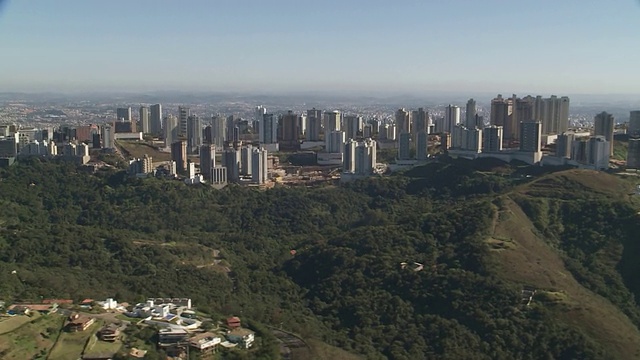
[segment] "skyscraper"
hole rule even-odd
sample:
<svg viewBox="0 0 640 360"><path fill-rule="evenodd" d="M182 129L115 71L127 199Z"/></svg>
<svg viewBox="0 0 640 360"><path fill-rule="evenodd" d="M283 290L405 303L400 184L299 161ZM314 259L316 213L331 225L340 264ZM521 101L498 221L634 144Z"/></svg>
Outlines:
<svg viewBox="0 0 640 360"><path fill-rule="evenodd" d="M418 132L416 136L416 159L420 161L422 160L426 160L428 156L428 136L427 131L423 130L419 132Z"/></svg>
<svg viewBox="0 0 640 360"><path fill-rule="evenodd" d="M628 127L627 134L631 137L640 137L640 110L635 110L637 111L631 111L630 114L629 126Z"/></svg>
<svg viewBox="0 0 640 360"><path fill-rule="evenodd" d="M240 165L241 155L239 150L232 148L228 148L223 151L222 158L223 166L227 168L227 180L230 182L238 182L240 173Z"/></svg>
<svg viewBox="0 0 640 360"><path fill-rule="evenodd" d="M594 121L594 136L604 136L605 140L609 143L610 148L610 152L609 156L613 156L613 145L614 121L614 117L606 112L603 112L595 116Z"/></svg>
<svg viewBox="0 0 640 360"><path fill-rule="evenodd" d="M465 125L468 129L472 129L476 127L476 118L477 112L476 101L472 98L470 99L469 99L466 105L465 121Z"/></svg>
<svg viewBox="0 0 640 360"><path fill-rule="evenodd" d="M344 147L346 139L345 132L341 131L333 131L325 135L325 152L330 153L341 153Z"/></svg>
<svg viewBox="0 0 640 360"><path fill-rule="evenodd" d="M491 125L483 129L483 141L482 152L498 152L502 150L503 127L499 126Z"/></svg>
<svg viewBox="0 0 640 360"><path fill-rule="evenodd" d="M428 135L429 131L429 117L428 112L425 111L424 108L421 107L416 110L412 112L411 118L413 122L412 127L411 125L413 135L415 136L424 130Z"/></svg>
<svg viewBox="0 0 640 360"><path fill-rule="evenodd" d="M477 128L469 129L462 124L455 126L451 135L452 143L452 148L457 149L464 150L468 151L481 152L482 147L483 143L482 138L482 130Z"/></svg>
<svg viewBox="0 0 640 360"><path fill-rule="evenodd" d="M356 159L355 161L356 156L356 152L357 142L353 139L348 139L344 145L343 168L344 173L355 173Z"/></svg>
<svg viewBox="0 0 640 360"><path fill-rule="evenodd" d="M362 131L363 121L361 116L352 115L348 115L344 117L344 122L345 134L347 139L356 139L360 135Z"/></svg>
<svg viewBox="0 0 640 360"><path fill-rule="evenodd" d="M411 134L407 132L406 132L399 134L398 147L398 159L401 160L410 160L411 158L410 152Z"/></svg>
<svg viewBox="0 0 640 360"><path fill-rule="evenodd" d="M252 178L252 182L258 184L264 184L268 179L268 154L266 149L253 148L252 153L252 169L251 174Z"/></svg>
<svg viewBox="0 0 640 360"><path fill-rule="evenodd" d="M370 138L359 142L355 152L355 175L368 175L372 174L375 170L376 166L376 142Z"/></svg>
<svg viewBox="0 0 640 360"><path fill-rule="evenodd" d="M280 149L296 150L300 148L298 137L299 133L298 120L298 116L290 110L280 118L281 127L280 128L281 130L279 138L279 145Z"/></svg>
<svg viewBox="0 0 640 360"><path fill-rule="evenodd" d="M187 145L185 141L176 141L171 144L171 160L176 162L177 169L178 173L183 174L187 171Z"/></svg>
<svg viewBox="0 0 640 360"><path fill-rule="evenodd" d="M594 166L595 169L600 170L608 169L609 165L609 145L607 141L604 136L594 136L589 139L587 146L587 163Z"/></svg>
<svg viewBox="0 0 640 360"><path fill-rule="evenodd" d="M154 104L156 105L151 105L150 110L150 132L155 135L159 135L162 130L162 109L161 104Z"/></svg>
<svg viewBox="0 0 640 360"><path fill-rule="evenodd" d="M541 152L541 122L522 122L520 126L521 131L520 138L520 151L527 152Z"/></svg>
<svg viewBox="0 0 640 360"><path fill-rule="evenodd" d="M108 149L113 149L114 147L114 135L115 135L112 127L111 124L104 124L101 128L101 136L102 140L103 148Z"/></svg>
<svg viewBox="0 0 640 360"><path fill-rule="evenodd" d="M187 141L189 153L197 153L199 148L202 144L202 127L200 118L196 115L191 115L188 117L187 128Z"/></svg>
<svg viewBox="0 0 640 360"><path fill-rule="evenodd" d="M267 114L263 115L263 121L260 122L259 139L260 144L273 144L277 143L277 134L278 128L277 123L277 119L274 114Z"/></svg>
<svg viewBox="0 0 640 360"><path fill-rule="evenodd" d="M116 112L116 116L118 121L131 122L132 118L131 107L127 107L129 108L117 108Z"/></svg>
<svg viewBox="0 0 640 360"><path fill-rule="evenodd" d="M139 116L142 129L142 132L146 134L151 132L150 131L150 124L149 107L143 106L141 106L139 110Z"/></svg>
<svg viewBox="0 0 640 360"><path fill-rule="evenodd" d="M564 132L558 136L556 142L556 147L555 156L563 158L571 158L571 154L572 144L575 139L575 133Z"/></svg>
<svg viewBox="0 0 640 360"><path fill-rule="evenodd" d="M340 131L341 129L341 114L339 111L335 110L336 111L329 112L325 112L324 115L325 122L324 126L324 130L325 134L329 133L333 131Z"/></svg>
<svg viewBox="0 0 640 360"><path fill-rule="evenodd" d="M170 147L178 138L179 129L178 120L175 116L170 114L164 118L164 123L163 127L164 133L165 147Z"/></svg>
<svg viewBox="0 0 640 360"><path fill-rule="evenodd" d="M632 169L640 169L640 138L630 138L628 145L627 164L627 168Z"/></svg>
<svg viewBox="0 0 640 360"><path fill-rule="evenodd" d="M307 111L307 123L306 140L311 141L320 141L320 135L322 127L322 111L314 108Z"/></svg>
<svg viewBox="0 0 640 360"><path fill-rule="evenodd" d="M570 100L567 96L559 98L555 95L551 95L550 98L542 99L542 107L537 103L538 97L534 106L534 114L537 120L542 122L542 130L543 134L560 134L567 131L568 127L569 109ZM539 114L540 108L542 108L542 114Z"/></svg>
<svg viewBox="0 0 640 360"><path fill-rule="evenodd" d="M187 137L188 129L187 130L188 117L191 115L190 108L180 106L178 110L179 115L178 116L178 137L182 138L186 138Z"/></svg>
<svg viewBox="0 0 640 360"><path fill-rule="evenodd" d="M507 101L503 98L501 94L497 94L499 95L491 101L490 123L491 125L500 126L504 127L508 122L509 116L509 106Z"/></svg>
<svg viewBox="0 0 640 360"><path fill-rule="evenodd" d="M460 123L460 107L452 105L448 105L445 109L444 125L443 132L452 132L455 127Z"/></svg>
<svg viewBox="0 0 640 360"><path fill-rule="evenodd" d="M246 176L252 176L252 160L254 147L250 145L246 145L248 146L243 146L240 150L241 155L240 164L240 174Z"/></svg>
<svg viewBox="0 0 640 360"><path fill-rule="evenodd" d="M200 160L200 171L203 176L206 180L211 180L212 168L216 166L215 161L215 145L209 144L205 145L201 145L199 150Z"/></svg>
<svg viewBox="0 0 640 360"><path fill-rule="evenodd" d="M268 113L267 112L266 108L264 106L260 105L255 108L254 113L254 128L259 128L259 123L263 120L264 114Z"/></svg>
<svg viewBox="0 0 640 360"><path fill-rule="evenodd" d="M234 130L236 126L237 118L233 115L229 115L226 119L225 127L226 137L226 141L229 142L234 142L240 139L234 139Z"/></svg>
<svg viewBox="0 0 640 360"><path fill-rule="evenodd" d="M211 125L212 129L211 130L212 142L218 150L222 150L224 148L224 144L226 140L225 135L226 137L225 126L225 119L218 115L213 115L211 119Z"/></svg>
<svg viewBox="0 0 640 360"><path fill-rule="evenodd" d="M396 130L398 134L407 133L411 132L411 118L409 112L403 108L397 110L395 114L395 118Z"/></svg>

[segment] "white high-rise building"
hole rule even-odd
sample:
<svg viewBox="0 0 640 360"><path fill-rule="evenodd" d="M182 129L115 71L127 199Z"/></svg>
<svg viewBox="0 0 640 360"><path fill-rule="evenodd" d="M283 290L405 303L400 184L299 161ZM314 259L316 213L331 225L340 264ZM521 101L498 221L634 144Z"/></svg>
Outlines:
<svg viewBox="0 0 640 360"><path fill-rule="evenodd" d="M373 174L376 168L376 142L370 138L358 143L358 145L356 148L355 161L355 175L369 175Z"/></svg>
<svg viewBox="0 0 640 360"><path fill-rule="evenodd" d="M341 153L344 147L346 139L345 132L341 131L332 131L324 136L326 137L325 144L325 152L330 153Z"/></svg>
<svg viewBox="0 0 640 360"><path fill-rule="evenodd" d="M448 105L445 109L443 127L442 132L447 132L451 133L456 126L460 123L460 107L452 105Z"/></svg>
<svg viewBox="0 0 640 360"><path fill-rule="evenodd" d="M253 125L258 127L259 130L259 125L262 120L263 120L264 116L267 112L267 110L264 106L260 105L256 107L254 111L254 121L255 125Z"/></svg>
<svg viewBox="0 0 640 360"><path fill-rule="evenodd" d="M141 124L143 134L144 133L150 133L150 118L149 107L145 106L141 106L139 110L139 120Z"/></svg>
<svg viewBox="0 0 640 360"><path fill-rule="evenodd" d="M266 149L254 148L252 151L252 172L251 174L252 178L252 182L258 184L264 184L268 179L268 154Z"/></svg>
<svg viewBox="0 0 640 360"><path fill-rule="evenodd" d="M213 185L225 185L227 182L227 169L226 167L216 166L211 169L210 179L210 183Z"/></svg>
<svg viewBox="0 0 640 360"><path fill-rule="evenodd" d="M175 116L170 114L164 118L163 131L164 129L164 139L165 147L169 148L174 142L178 140L179 134L179 127L178 120Z"/></svg>
<svg viewBox="0 0 640 360"><path fill-rule="evenodd" d="M477 125L476 120L477 112L476 101L472 98L473 99L469 99L466 105L465 121L465 125L468 129L472 129L476 127Z"/></svg>

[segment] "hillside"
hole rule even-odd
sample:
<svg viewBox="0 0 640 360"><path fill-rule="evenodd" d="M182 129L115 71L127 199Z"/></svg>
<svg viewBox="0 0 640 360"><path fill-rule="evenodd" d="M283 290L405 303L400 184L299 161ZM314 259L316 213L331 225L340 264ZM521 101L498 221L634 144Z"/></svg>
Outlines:
<svg viewBox="0 0 640 360"><path fill-rule="evenodd" d="M254 323L278 326L303 336L316 358L355 358L384 359L447 358L508 359L569 358L592 359L631 358L637 355L639 311L634 298L640 288L634 254L639 251L633 235L638 233L637 211L628 199L633 179L622 180L606 174L569 170L538 176L549 169L531 169L518 165L452 161L417 168L398 176L360 181L339 187L297 188L277 187L264 192L233 186L221 190L153 179L130 179L110 168L90 176L70 164L33 160L0 171L0 301L36 301L42 297L75 299L116 297L119 301L138 302L150 297L191 297L198 309L218 318L238 314ZM520 292L527 285L539 290L530 306L522 305ZM273 358L269 348L251 354L257 358Z"/></svg>

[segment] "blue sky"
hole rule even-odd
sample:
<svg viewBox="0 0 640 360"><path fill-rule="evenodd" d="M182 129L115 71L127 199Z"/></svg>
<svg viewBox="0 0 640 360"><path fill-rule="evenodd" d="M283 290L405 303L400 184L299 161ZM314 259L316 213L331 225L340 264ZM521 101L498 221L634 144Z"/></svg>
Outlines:
<svg viewBox="0 0 640 360"><path fill-rule="evenodd" d="M318 91L402 93L456 92L640 94L640 3L636 0L542 0L529 2L502 0L193 0L95 0L0 0L0 91L67 91L106 90L139 91L167 90L279 92Z"/></svg>

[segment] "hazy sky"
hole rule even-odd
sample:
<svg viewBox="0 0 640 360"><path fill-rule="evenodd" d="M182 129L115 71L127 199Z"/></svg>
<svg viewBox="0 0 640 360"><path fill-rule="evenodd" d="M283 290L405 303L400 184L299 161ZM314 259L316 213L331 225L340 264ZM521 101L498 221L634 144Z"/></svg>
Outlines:
<svg viewBox="0 0 640 360"><path fill-rule="evenodd" d="M310 91L368 91L398 93L452 91L459 92L548 93L615 93L640 94L640 3L636 0L548 0L526 1L491 0L127 0L0 0L0 91L77 90L164 90L281 92Z"/></svg>

